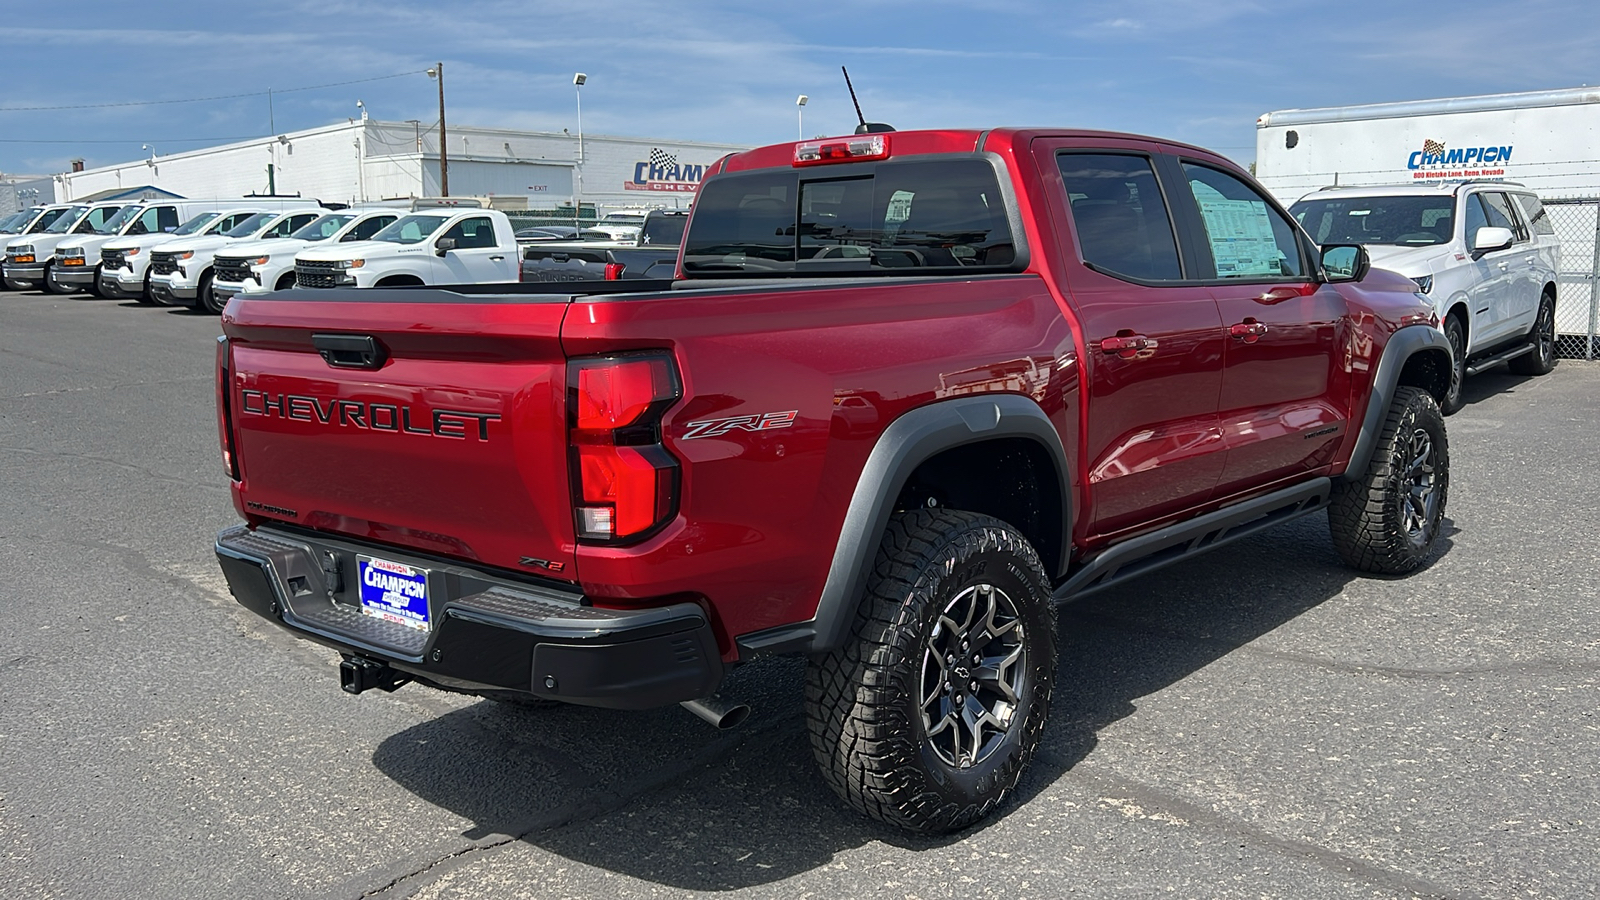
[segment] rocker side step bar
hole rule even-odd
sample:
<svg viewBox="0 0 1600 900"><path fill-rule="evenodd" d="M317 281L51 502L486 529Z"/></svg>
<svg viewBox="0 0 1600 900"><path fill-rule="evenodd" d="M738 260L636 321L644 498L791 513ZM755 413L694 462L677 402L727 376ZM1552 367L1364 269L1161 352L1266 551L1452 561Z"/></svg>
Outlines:
<svg viewBox="0 0 1600 900"><path fill-rule="evenodd" d="M1136 537L1111 547L1090 559L1054 592L1054 601L1059 604L1088 595L1246 536L1257 533L1325 507L1330 501L1332 483L1329 478L1319 478Z"/></svg>

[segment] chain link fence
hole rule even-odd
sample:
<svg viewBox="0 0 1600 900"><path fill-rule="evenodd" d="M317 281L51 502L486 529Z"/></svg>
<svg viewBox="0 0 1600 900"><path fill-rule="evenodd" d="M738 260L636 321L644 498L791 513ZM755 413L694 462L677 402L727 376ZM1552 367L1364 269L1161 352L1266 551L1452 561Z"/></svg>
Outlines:
<svg viewBox="0 0 1600 900"><path fill-rule="evenodd" d="M1568 358L1600 359L1600 338L1596 335L1600 322L1600 292L1596 289L1600 279L1600 198L1548 199L1543 203L1561 244L1561 265L1557 280L1557 307L1556 311L1557 355Z"/></svg>

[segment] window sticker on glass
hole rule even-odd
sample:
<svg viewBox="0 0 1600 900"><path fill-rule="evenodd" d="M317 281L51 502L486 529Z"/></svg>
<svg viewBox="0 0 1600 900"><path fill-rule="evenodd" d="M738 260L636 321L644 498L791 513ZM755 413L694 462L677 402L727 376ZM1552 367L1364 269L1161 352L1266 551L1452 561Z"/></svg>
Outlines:
<svg viewBox="0 0 1600 900"><path fill-rule="evenodd" d="M1228 199L1209 185L1195 180L1192 185L1208 234L1218 277L1253 275L1275 276L1281 274L1280 256L1266 204L1260 201Z"/></svg>

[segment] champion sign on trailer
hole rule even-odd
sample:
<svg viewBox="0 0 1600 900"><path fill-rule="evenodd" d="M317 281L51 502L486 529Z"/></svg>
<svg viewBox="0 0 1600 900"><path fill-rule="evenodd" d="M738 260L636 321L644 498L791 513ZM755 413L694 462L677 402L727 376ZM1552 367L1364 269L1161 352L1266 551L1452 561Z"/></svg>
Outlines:
<svg viewBox="0 0 1600 900"><path fill-rule="evenodd" d="M1600 195L1600 155L1592 151L1600 137L1600 89L1585 88L1272 112L1257 119L1256 178L1286 204L1328 185L1418 184L1476 179L1510 180L1531 188L1544 199Z"/></svg>

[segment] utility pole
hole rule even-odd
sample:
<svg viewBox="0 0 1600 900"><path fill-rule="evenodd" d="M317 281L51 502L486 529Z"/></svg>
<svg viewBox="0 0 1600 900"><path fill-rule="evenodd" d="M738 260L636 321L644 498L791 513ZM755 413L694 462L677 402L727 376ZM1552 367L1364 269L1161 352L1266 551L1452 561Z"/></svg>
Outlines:
<svg viewBox="0 0 1600 900"><path fill-rule="evenodd" d="M436 78L438 82L439 98L439 126L440 134L439 138L440 158L440 184L441 196L449 197L448 180L447 139L445 119L445 107L442 62L437 62L435 68L427 71L429 75Z"/></svg>

